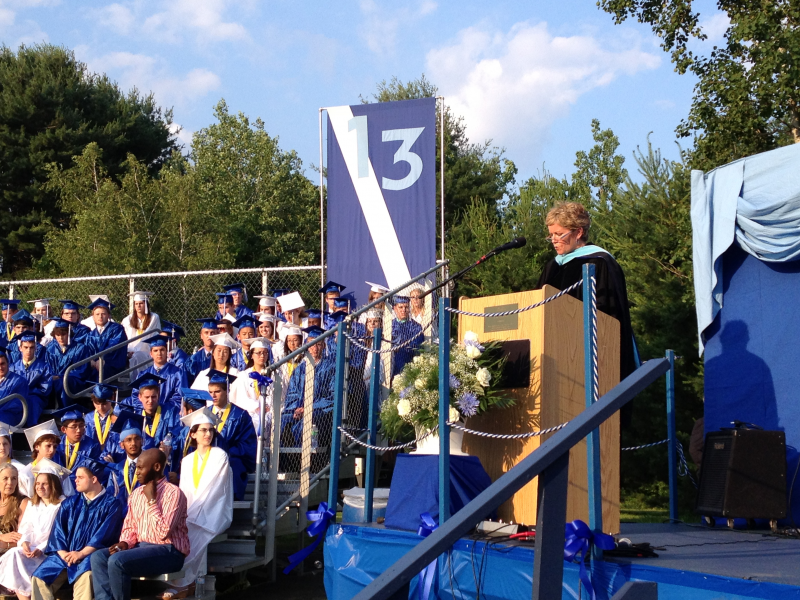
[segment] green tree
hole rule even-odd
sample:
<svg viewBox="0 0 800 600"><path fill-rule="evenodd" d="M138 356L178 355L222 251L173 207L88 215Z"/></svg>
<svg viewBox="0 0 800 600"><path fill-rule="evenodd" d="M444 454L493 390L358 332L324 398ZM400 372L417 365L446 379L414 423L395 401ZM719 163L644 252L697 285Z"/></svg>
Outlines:
<svg viewBox="0 0 800 600"><path fill-rule="evenodd" d="M738 158L800 141L800 37L797 33L800 19L797 3L792 1L718 0L717 8L725 12L730 20L722 47L716 47L706 56L696 54L690 47L690 41L707 39L692 0L599 0L597 5L614 16L616 24L632 18L649 25L662 40L662 48L669 52L679 73L691 72L698 78L689 115L678 127L677 132L682 137L696 137L691 163L694 167L707 170Z"/></svg>
<svg viewBox="0 0 800 600"><path fill-rule="evenodd" d="M59 207L55 193L47 187L47 166L53 162L70 168L74 156L80 155L88 144L96 142L103 150L108 176L117 177L124 171L129 152L133 154L152 171L157 170L175 148L175 137L170 131L171 112L160 109L151 95L142 97L135 89L125 94L105 76L93 74L67 49L50 45L38 45L31 47L22 46L16 53L6 47L0 48L0 163L3 167L0 177L0 255L3 273L12 273L25 268L42 255L44 236L52 229L63 230L69 226L71 215Z"/></svg>

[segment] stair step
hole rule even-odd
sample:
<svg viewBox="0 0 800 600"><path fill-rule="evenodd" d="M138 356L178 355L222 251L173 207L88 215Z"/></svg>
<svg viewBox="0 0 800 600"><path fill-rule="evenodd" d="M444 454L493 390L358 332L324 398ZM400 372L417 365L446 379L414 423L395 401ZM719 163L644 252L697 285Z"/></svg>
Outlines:
<svg viewBox="0 0 800 600"><path fill-rule="evenodd" d="M253 502L252 501L248 501L244 500L246 501L234 501L233 504L233 508L234 510L239 509L248 509L252 510L253 506Z"/></svg>
<svg viewBox="0 0 800 600"><path fill-rule="evenodd" d="M208 546L208 552L209 558L214 555L240 555L251 556L255 554L256 543L254 539L236 540L228 539L222 542L213 543Z"/></svg>
<svg viewBox="0 0 800 600"><path fill-rule="evenodd" d="M214 555L208 554L207 565L209 573L236 573L260 566L266 565L266 558L254 554L246 556L230 555Z"/></svg>

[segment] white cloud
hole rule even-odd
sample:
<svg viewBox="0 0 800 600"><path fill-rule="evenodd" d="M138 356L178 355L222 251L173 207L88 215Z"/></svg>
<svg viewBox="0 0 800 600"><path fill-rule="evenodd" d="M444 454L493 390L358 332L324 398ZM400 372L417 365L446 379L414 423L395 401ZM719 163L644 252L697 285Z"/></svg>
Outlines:
<svg viewBox="0 0 800 600"><path fill-rule="evenodd" d="M708 38L707 42L713 43L717 43L723 40L726 32L730 24L730 20L726 12L718 12L700 23L702 29Z"/></svg>
<svg viewBox="0 0 800 600"><path fill-rule="evenodd" d="M495 144L526 154L547 139L552 122L567 115L571 106L583 95L596 88L606 86L619 77L657 68L661 62L658 55L642 51L639 37L631 37L611 43L586 35L563 37L550 35L546 23L533 24L522 22L513 26L508 33L490 31L476 27L461 31L456 43L428 52L426 70L456 115L465 117L470 138L477 142L493 138Z"/></svg>
<svg viewBox="0 0 800 600"><path fill-rule="evenodd" d="M181 39L184 33L191 31L196 34L198 41L203 42L207 41L248 40L250 37L246 29L242 24L231 21L226 21L223 15L228 4L237 4L226 0L172 0L171 2L163 3L159 6L166 4L166 10L157 13L147 18L144 23L144 31L163 40L173 39L177 41Z"/></svg>
<svg viewBox="0 0 800 600"><path fill-rule="evenodd" d="M420 0L412 5L404 5L400 8L394 8L390 10L384 10L373 0L361 0L360 5L361 10L365 17L365 22L360 29L362 37L370 50L374 53L380 55L392 54L396 50L398 31L403 27L411 26L421 18L429 15L437 9L437 3L433 0Z"/></svg>
<svg viewBox="0 0 800 600"><path fill-rule="evenodd" d="M183 145L186 149L190 149L192 144L193 132L184 128L179 124L173 122L170 127L170 131L173 135L177 134L178 143Z"/></svg>
<svg viewBox="0 0 800 600"><path fill-rule="evenodd" d="M100 9L94 17L100 25L111 28L120 33L127 35L131 31L135 24L136 18L132 10L126 6L115 3Z"/></svg>
<svg viewBox="0 0 800 600"><path fill-rule="evenodd" d="M669 110L674 109L676 105L674 101L662 99L663 100L655 100L654 105L663 110Z"/></svg>

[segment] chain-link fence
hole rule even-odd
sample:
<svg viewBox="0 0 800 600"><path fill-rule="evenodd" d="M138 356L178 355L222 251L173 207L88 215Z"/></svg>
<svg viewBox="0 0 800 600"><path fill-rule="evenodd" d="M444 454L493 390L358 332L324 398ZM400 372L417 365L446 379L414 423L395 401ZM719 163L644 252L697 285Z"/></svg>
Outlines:
<svg viewBox="0 0 800 600"><path fill-rule="evenodd" d="M42 298L69 299L84 305L89 304L89 295L105 294L116 306L112 311L112 318L118 322L132 312L132 301L128 295L134 291L152 291L151 309L163 319L182 325L187 333L186 351L190 353L192 344L198 344L200 324L195 319L215 316L217 309L215 292L222 291L222 286L240 282L245 284L248 294L248 307L255 311L259 302L251 296L268 293L275 289L284 288L300 292L308 307L320 306L321 298L317 291L321 284L320 266L300 266L272 268L139 274L19 281L0 281L0 294L4 297L15 298L27 301Z"/></svg>

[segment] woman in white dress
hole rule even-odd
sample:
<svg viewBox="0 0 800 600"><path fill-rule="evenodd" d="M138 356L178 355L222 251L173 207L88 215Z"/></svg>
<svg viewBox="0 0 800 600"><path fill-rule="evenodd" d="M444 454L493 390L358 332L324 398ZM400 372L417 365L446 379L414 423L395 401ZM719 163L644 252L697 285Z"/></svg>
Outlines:
<svg viewBox="0 0 800 600"><path fill-rule="evenodd" d="M35 477L33 471L40 460L45 459L52 460L56 454L61 438L61 434L56 425L53 419L24 430L27 440L32 451L30 464L26 465L19 471L20 489L22 491L27 489L29 493L25 494L29 497L33 493ZM72 496L75 492L68 473L60 476L63 493L66 497Z"/></svg>
<svg viewBox="0 0 800 600"><path fill-rule="evenodd" d="M0 422L0 466L8 463L14 465L20 473L25 468L23 464L13 458L10 429L7 424ZM20 474L19 479L20 492L24 495L30 497L33 490L29 488L27 477L24 481Z"/></svg>
<svg viewBox="0 0 800 600"><path fill-rule="evenodd" d="M253 366L239 373L236 379L230 387L230 401L249 413L252 419L257 435L260 435L260 424L261 420L260 405L260 394L265 391L249 375L254 372L263 374L269 364L269 354L270 342L265 338L252 338L250 342L250 355L253 362ZM272 394L272 385L266 390L265 409L267 422L266 426L270 428L271 418Z"/></svg>
<svg viewBox="0 0 800 600"><path fill-rule="evenodd" d="M129 295L133 297L133 312L124 318L121 323L129 339L141 335L146 332L161 332L161 324L159 315L151 312L149 304L149 297L154 293L150 292L138 291ZM128 344L128 352L129 366L133 367L149 359L149 344L145 343L143 339ZM131 380L135 379L138 375L138 371L131 373Z"/></svg>
<svg viewBox="0 0 800 600"><path fill-rule="evenodd" d="M209 407L194 411L180 420L189 428L190 444L197 449L182 459L181 466L180 487L187 499L187 523L190 552L183 564L184 577L174 582L173 589L168 590L162 595L163 600L184 598L192 591L191 586L199 575L205 575L207 568L207 546L213 538L227 530L231 523L233 514L233 477L226 451L212 445L217 437L216 425L218 420Z"/></svg>
<svg viewBox="0 0 800 600"><path fill-rule="evenodd" d="M208 391L208 385L209 381L208 376L209 371L213 369L232 375L238 375L238 370L230 365L233 352L240 348L240 344L227 333L210 336L215 345L212 351L210 367L201 371L199 373L190 387L196 390Z"/></svg>
<svg viewBox="0 0 800 600"><path fill-rule="evenodd" d="M44 559L43 552L47 545L54 520L63 499L60 477L70 471L47 459L41 459L34 469L36 476L34 491L31 500L26 509L18 529L19 539L16 547L9 549L0 559L0 588L17 593L18 600L29 600L31 593L31 576Z"/></svg>

